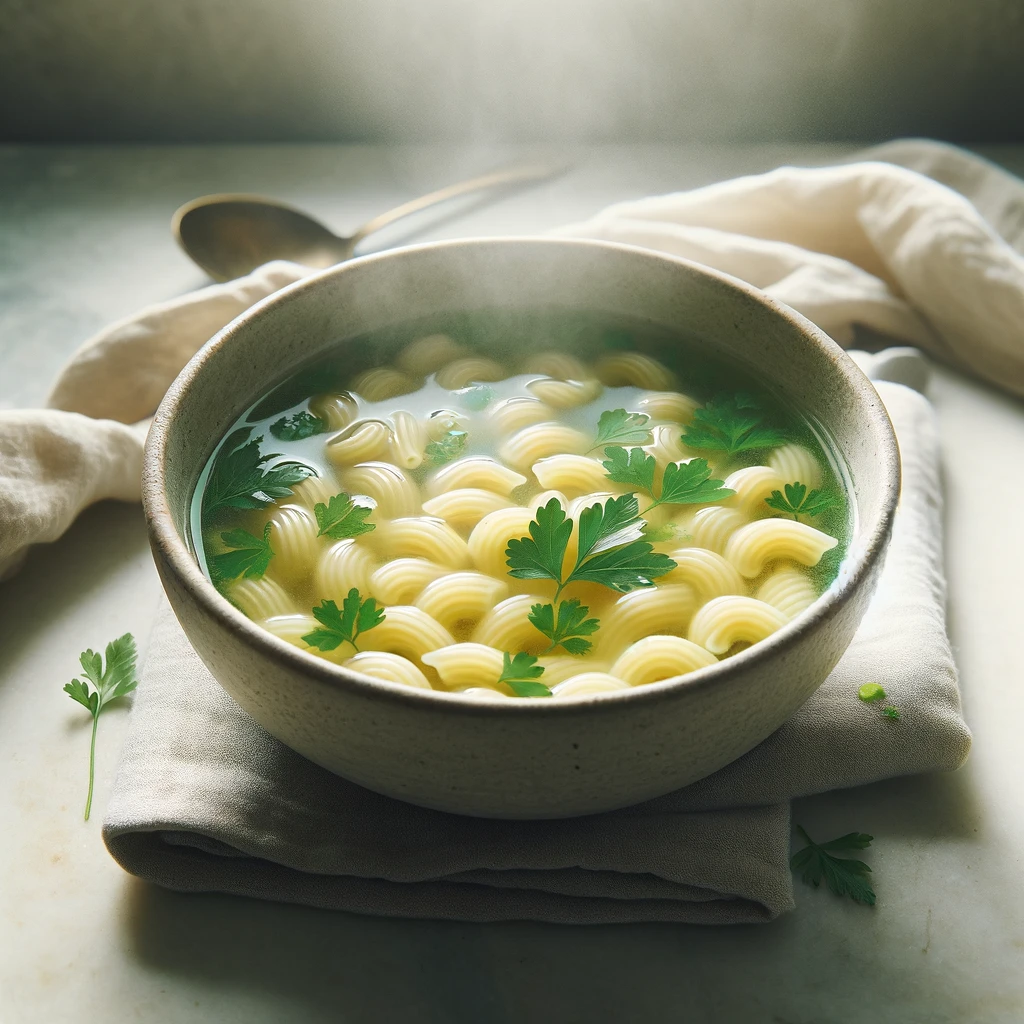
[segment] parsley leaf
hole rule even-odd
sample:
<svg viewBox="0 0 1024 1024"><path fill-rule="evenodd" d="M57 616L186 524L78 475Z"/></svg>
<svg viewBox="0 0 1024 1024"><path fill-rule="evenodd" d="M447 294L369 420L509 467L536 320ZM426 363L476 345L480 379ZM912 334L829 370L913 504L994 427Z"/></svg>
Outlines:
<svg viewBox="0 0 1024 1024"><path fill-rule="evenodd" d="M638 487L654 500L645 510L645 514L660 504L696 504L711 503L731 496L736 492L723 486L723 481L711 478L711 469L705 459L693 459L683 463L669 463L663 475L660 494L655 494L654 480L656 468L656 459L639 448L607 447L605 451L606 460L602 463L610 480Z"/></svg>
<svg viewBox="0 0 1024 1024"><path fill-rule="evenodd" d="M676 567L676 563L666 555L654 551L647 541L636 541L623 547L604 551L594 555L573 571L567 582L586 581L598 583L623 594L639 588L653 586L655 578L666 574Z"/></svg>
<svg viewBox="0 0 1024 1024"><path fill-rule="evenodd" d="M228 437L217 456L207 480L202 503L203 517L207 518L226 508L257 509L269 504L275 499L290 495L292 486L315 472L311 467L295 462L280 463L268 470L265 463L281 456L277 453L260 454L258 437L247 441L252 428L240 428Z"/></svg>
<svg viewBox="0 0 1024 1024"><path fill-rule="evenodd" d="M546 505L536 510L535 518L529 525L530 538L510 539L505 553L511 576L521 579L553 579L557 584L561 582L562 565L567 545L573 529L573 524L556 498L552 498Z"/></svg>
<svg viewBox="0 0 1024 1024"><path fill-rule="evenodd" d="M688 446L699 449L725 452L730 458L745 452L780 446L788 441L785 432L767 423L765 414L750 396L740 394L731 398L717 397L695 411L691 424L684 429L681 439Z"/></svg>
<svg viewBox="0 0 1024 1024"><path fill-rule="evenodd" d="M875 905L876 896L866 876L871 873L870 867L862 861L850 858L832 856L831 851L841 852L865 849L871 844L873 837L862 833L850 833L823 844L816 844L801 826L797 825L797 830L808 845L792 856L790 863L792 870L799 872L803 882L818 887L823 879L831 891L840 896L848 896L855 901L867 905Z"/></svg>
<svg viewBox="0 0 1024 1024"><path fill-rule="evenodd" d="M136 673L137 653L135 640L132 633L128 633L107 644L105 652L106 660L105 671L100 654L89 649L80 655L80 663L88 683L76 678L63 686L63 691L88 710L93 718L90 750L88 791L84 815L85 820L89 819L93 794L95 767L95 748L98 720L102 711L109 703L130 693L137 687ZM94 688L90 689L90 681Z"/></svg>
<svg viewBox="0 0 1024 1024"><path fill-rule="evenodd" d="M598 618L587 618L590 609L576 598L558 603L557 610L553 604L537 604L532 606L528 619L539 631L552 641L547 653L561 645L569 654L580 655L587 653L592 646L592 641L583 638L596 632L601 624Z"/></svg>
<svg viewBox="0 0 1024 1024"><path fill-rule="evenodd" d="M328 423L306 411L301 411L290 417L283 417L270 425L270 432L276 439L284 441L293 441L305 439L327 431Z"/></svg>
<svg viewBox="0 0 1024 1024"><path fill-rule="evenodd" d="M544 684L537 681L544 671L543 667L537 664L538 658L525 653L517 653L514 657L504 651L502 670L498 681L509 686L518 697L552 697L551 690Z"/></svg>
<svg viewBox="0 0 1024 1024"><path fill-rule="evenodd" d="M355 503L349 494L343 492L331 497L326 505L322 503L315 503L314 514L319 528L317 536L327 536L333 539L339 539L355 537L375 530L377 525L365 521L373 511L372 507Z"/></svg>
<svg viewBox="0 0 1024 1024"><path fill-rule="evenodd" d="M262 577L275 553L270 544L271 523L266 523L262 539L243 529L236 529L222 533L221 538L226 545L234 550L214 555L210 561L210 573L215 582L233 580L242 575L255 579Z"/></svg>
<svg viewBox="0 0 1024 1024"><path fill-rule="evenodd" d="M807 493L807 487L802 483L785 484L785 496L775 489L765 501L768 506L781 512L793 515L795 520L800 514L814 517L836 504L837 499L817 488Z"/></svg>
<svg viewBox="0 0 1024 1024"><path fill-rule="evenodd" d="M312 614L323 627L303 636L302 641L323 651L333 651L343 643L349 643L358 652L357 639L359 635L379 625L386 618L384 609L378 608L374 598L362 599L359 590L353 587L348 593L340 610L333 600L323 600L320 605L312 610Z"/></svg>
<svg viewBox="0 0 1024 1024"><path fill-rule="evenodd" d="M425 457L435 465L445 464L458 458L464 453L467 443L467 432L459 430L448 430L439 440L429 442L425 448Z"/></svg>
<svg viewBox="0 0 1024 1024"><path fill-rule="evenodd" d="M603 412L599 418L596 440L590 451L608 444L640 444L649 443L651 439L650 417L645 414L631 413L622 408Z"/></svg>

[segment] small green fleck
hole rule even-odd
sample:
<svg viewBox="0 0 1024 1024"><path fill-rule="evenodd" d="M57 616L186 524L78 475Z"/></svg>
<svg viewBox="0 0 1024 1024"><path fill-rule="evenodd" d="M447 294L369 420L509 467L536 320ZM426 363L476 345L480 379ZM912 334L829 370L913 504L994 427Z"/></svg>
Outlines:
<svg viewBox="0 0 1024 1024"><path fill-rule="evenodd" d="M867 703L885 699L886 696L884 688L879 684L874 682L869 682L861 685L858 691L859 699Z"/></svg>
<svg viewBox="0 0 1024 1024"><path fill-rule="evenodd" d="M464 407L472 411L482 411L496 396L494 389L484 385L473 385L454 392L460 399Z"/></svg>
<svg viewBox="0 0 1024 1024"><path fill-rule="evenodd" d="M882 708L881 711L882 715L890 719L897 720L901 719L901 712L895 707L890 705Z"/></svg>

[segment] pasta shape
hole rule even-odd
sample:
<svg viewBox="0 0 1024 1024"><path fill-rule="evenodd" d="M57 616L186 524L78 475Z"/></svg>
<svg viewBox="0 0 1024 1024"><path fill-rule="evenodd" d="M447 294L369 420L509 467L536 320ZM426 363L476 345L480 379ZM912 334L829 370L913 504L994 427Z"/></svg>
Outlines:
<svg viewBox="0 0 1024 1024"><path fill-rule="evenodd" d="M719 506L714 506L701 509L693 515L690 525L690 533L696 545L723 555L732 534L741 527L749 522L748 518L742 511Z"/></svg>
<svg viewBox="0 0 1024 1024"><path fill-rule="evenodd" d="M479 356L468 356L448 363L435 373L435 382L447 390L457 390L478 382L493 382L506 379L509 375L505 367L493 359Z"/></svg>
<svg viewBox="0 0 1024 1024"><path fill-rule="evenodd" d="M341 430L350 424L356 417L358 413L358 404L349 392L339 392L316 395L309 401L309 410L313 415L327 423L329 429L336 431Z"/></svg>
<svg viewBox="0 0 1024 1024"><path fill-rule="evenodd" d="M725 500L728 506L738 508L749 516L762 512L768 512L768 507L764 503L766 498L770 497L773 491L784 489L785 483L776 470L768 466L753 466L738 470L728 476L724 482L725 486L735 491L735 495Z"/></svg>
<svg viewBox="0 0 1024 1024"><path fill-rule="evenodd" d="M495 403L489 410L489 417L499 432L503 434L508 434L528 426L552 420L555 410L537 398L516 396Z"/></svg>
<svg viewBox="0 0 1024 1024"><path fill-rule="evenodd" d="M534 509L516 506L495 511L483 517L470 534L468 541L468 550L473 563L478 570L493 576L502 576L507 572L505 551L509 540L528 536L528 527L534 516Z"/></svg>
<svg viewBox="0 0 1024 1024"><path fill-rule="evenodd" d="M652 635L643 638L634 643L616 660L611 669L611 675L622 679L633 686L641 685L686 674L717 663L717 658L706 649L682 637L671 635Z"/></svg>
<svg viewBox="0 0 1024 1024"><path fill-rule="evenodd" d="M420 378L390 367L377 367L364 372L353 380L352 391L371 402L378 402L410 393L419 389L424 381Z"/></svg>
<svg viewBox="0 0 1024 1024"><path fill-rule="evenodd" d="M676 382L675 375L666 367L656 359L638 352L622 351L603 355L597 361L595 368L597 377L607 386L631 386L653 391L668 391L674 389Z"/></svg>
<svg viewBox="0 0 1024 1024"><path fill-rule="evenodd" d="M376 519L390 519L413 515L420 510L420 491L412 479L400 468L387 462L374 461L359 464L343 473L342 478L349 493L369 496L376 504Z"/></svg>
<svg viewBox="0 0 1024 1024"><path fill-rule="evenodd" d="M787 618L776 608L755 598L739 596L723 596L712 600L698 610L690 626L689 639L716 655L724 655L737 643L754 644L764 639L786 624Z"/></svg>
<svg viewBox="0 0 1024 1024"><path fill-rule="evenodd" d="M532 353L522 364L521 373L540 374L562 381L582 381L590 376L588 369L578 358L566 352L555 350Z"/></svg>
<svg viewBox="0 0 1024 1024"><path fill-rule="evenodd" d="M703 600L731 594L746 595L748 586L733 564L715 551L698 547L684 547L671 551L670 556L676 563L676 568L661 578L659 583L686 583L692 585Z"/></svg>
<svg viewBox="0 0 1024 1024"><path fill-rule="evenodd" d="M372 592L371 579L376 563L372 554L355 539L349 538L337 541L321 554L316 566L315 579L315 592L320 599L331 599L340 604L351 588L355 587L364 593Z"/></svg>
<svg viewBox="0 0 1024 1024"><path fill-rule="evenodd" d="M278 615L260 621L261 626L279 638L293 645L306 648L302 638L318 628L319 624L312 615L301 613Z"/></svg>
<svg viewBox="0 0 1024 1024"><path fill-rule="evenodd" d="M578 380L562 380L551 378L543 378L530 382L527 386L528 391L550 407L558 409L574 408L595 401L601 394L604 386L596 379Z"/></svg>
<svg viewBox="0 0 1024 1024"><path fill-rule="evenodd" d="M580 657L565 655L549 655L538 658L538 664L545 670L539 681L550 687L579 674L582 666ZM589 671L604 672L608 670L608 664L588 656L584 664Z"/></svg>
<svg viewBox="0 0 1024 1024"><path fill-rule="evenodd" d="M552 687L552 699L565 699L591 696L628 689L630 684L607 673L594 671L588 671L576 675Z"/></svg>
<svg viewBox="0 0 1024 1024"><path fill-rule="evenodd" d="M420 689L432 689L431 684L421 670L411 661L393 653L373 651L362 651L342 663L344 667L358 673Z"/></svg>
<svg viewBox="0 0 1024 1024"><path fill-rule="evenodd" d="M450 570L426 559L405 557L394 559L385 563L373 572L368 583L369 592L385 605L398 604L411 604L430 583L437 579L449 574Z"/></svg>
<svg viewBox="0 0 1024 1024"><path fill-rule="evenodd" d="M532 472L543 488L557 489L568 495L605 491L609 486L609 481L602 463L596 459L580 455L561 454L549 456L533 464Z"/></svg>
<svg viewBox="0 0 1024 1024"><path fill-rule="evenodd" d="M466 351L464 347L445 334L433 334L415 340L404 347L396 356L395 363L400 370L414 377L424 377L436 371L446 364L463 356Z"/></svg>
<svg viewBox="0 0 1024 1024"><path fill-rule="evenodd" d="M423 503L423 511L429 515L443 519L456 529L471 528L475 526L487 515L495 511L512 507L511 500L492 491L476 488L461 488L443 493Z"/></svg>
<svg viewBox="0 0 1024 1024"><path fill-rule="evenodd" d="M275 508L268 519L271 529L269 540L274 553L267 570L268 575L286 584L294 585L312 576L322 545L318 532L317 523L312 513L302 505L286 504Z"/></svg>
<svg viewBox="0 0 1024 1024"><path fill-rule="evenodd" d="M526 651L535 655L550 646L550 641L529 622L528 618L532 605L545 603L545 599L532 595L518 595L508 598L496 605L480 622L473 634L472 641L505 651Z"/></svg>
<svg viewBox="0 0 1024 1024"><path fill-rule="evenodd" d="M229 599L248 617L258 622L278 616L292 615L298 612L295 600L280 584L265 576L258 579L243 578L231 584L227 592Z"/></svg>
<svg viewBox="0 0 1024 1024"><path fill-rule="evenodd" d="M767 464L778 473L780 478L786 483L800 482L806 485L809 490L820 488L823 481L822 468L814 453L804 446L797 444L788 444L775 449L767 458Z"/></svg>
<svg viewBox="0 0 1024 1024"><path fill-rule="evenodd" d="M395 519L387 523L380 524L375 532L379 545L386 549L392 558L414 557L431 560L454 569L468 568L472 561L467 542L446 523L442 520L431 517L410 517Z"/></svg>
<svg viewBox="0 0 1024 1024"><path fill-rule="evenodd" d="M528 469L536 462L549 456L568 453L576 454L586 451L591 439L574 428L555 421L551 421L526 427L513 435L500 448L501 457L514 468L521 471Z"/></svg>
<svg viewBox="0 0 1024 1024"><path fill-rule="evenodd" d="M450 431L457 430L465 430L468 418L465 414L455 410L447 409L441 409L432 413L424 425L426 434L430 440L439 440Z"/></svg>
<svg viewBox="0 0 1024 1024"><path fill-rule="evenodd" d="M467 687L477 687L496 686L503 667L503 653L499 650L480 643L471 642L454 644L425 653L422 660L437 672L443 684L450 689L461 689Z"/></svg>
<svg viewBox="0 0 1024 1024"><path fill-rule="evenodd" d="M467 571L439 577L427 585L415 600L415 604L451 632L458 623L476 624L493 608L508 595L508 586L504 581L477 572Z"/></svg>
<svg viewBox="0 0 1024 1024"><path fill-rule="evenodd" d="M381 651L393 653L414 661L421 661L424 654L453 644L454 640L447 630L419 608L412 606L388 606L384 620L377 626L360 635L359 642L362 648L368 651Z"/></svg>
<svg viewBox="0 0 1024 1024"><path fill-rule="evenodd" d="M686 461L694 457L693 453L683 445L680 439L680 428L676 425L667 425L663 424L652 427L652 441L648 444L642 446L647 454L654 456L658 467L662 472L669 463Z"/></svg>
<svg viewBox="0 0 1024 1024"><path fill-rule="evenodd" d="M493 458L480 456L465 458L452 462L436 471L428 480L426 486L429 497L435 497L447 491L462 488L478 488L491 491L502 496L508 497L514 489L526 483L526 477L502 465Z"/></svg>
<svg viewBox="0 0 1024 1024"><path fill-rule="evenodd" d="M693 588L686 584L671 584L632 591L617 599L602 619L602 626L596 637L601 655L615 657L628 646L648 635L670 634L680 636L685 634L699 602Z"/></svg>
<svg viewBox="0 0 1024 1024"><path fill-rule="evenodd" d="M789 620L793 619L813 604L819 596L812 582L805 572L795 566L790 567L780 566L766 579L757 592L757 598L775 607Z"/></svg>
<svg viewBox="0 0 1024 1024"><path fill-rule="evenodd" d="M724 553L726 559L735 565L740 574L748 578L753 578L760 574L766 563L779 559L789 559L807 566L817 565L824 553L839 544L837 539L803 523L779 518L757 520L740 528L729 538Z"/></svg>
<svg viewBox="0 0 1024 1024"><path fill-rule="evenodd" d="M406 411L396 411L391 414L393 432L389 442L391 461L404 469L415 469L424 462L424 451L427 441L425 425L414 415Z"/></svg>
<svg viewBox="0 0 1024 1024"><path fill-rule="evenodd" d="M667 420L677 424L689 424L698 405L695 400L676 391L650 391L643 394L636 403L636 411L646 414L653 420Z"/></svg>
<svg viewBox="0 0 1024 1024"><path fill-rule="evenodd" d="M295 504L299 505L312 512L317 504L328 504L331 497L339 493L341 489L336 482L321 476L309 476L292 486L292 498Z"/></svg>
<svg viewBox="0 0 1024 1024"><path fill-rule="evenodd" d="M388 425L378 420L368 420L352 424L334 437L328 440L325 447L325 455L337 467L344 467L379 458L387 453L392 432Z"/></svg>

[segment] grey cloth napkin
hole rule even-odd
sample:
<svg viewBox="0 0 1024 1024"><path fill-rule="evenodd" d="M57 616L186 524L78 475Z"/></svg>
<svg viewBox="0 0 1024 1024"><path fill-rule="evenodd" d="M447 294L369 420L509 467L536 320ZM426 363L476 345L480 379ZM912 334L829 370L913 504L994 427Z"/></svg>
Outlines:
<svg viewBox="0 0 1024 1024"><path fill-rule="evenodd" d="M126 871L177 890L224 892L373 914L483 921L530 919L564 923L663 921L721 924L768 921L794 905L788 862L790 799L907 773L956 769L968 754L970 735L961 716L957 679L945 629L938 450L931 406L919 393L894 383L878 384L901 444L905 483L895 531L879 589L850 649L820 689L786 725L747 755L701 782L640 806L580 819L522 822L474 819L430 811L372 793L316 767L268 735L239 708L209 675L165 606L154 631L104 827L108 849ZM857 699L857 688L865 681L880 681L903 717L894 722Z"/></svg>

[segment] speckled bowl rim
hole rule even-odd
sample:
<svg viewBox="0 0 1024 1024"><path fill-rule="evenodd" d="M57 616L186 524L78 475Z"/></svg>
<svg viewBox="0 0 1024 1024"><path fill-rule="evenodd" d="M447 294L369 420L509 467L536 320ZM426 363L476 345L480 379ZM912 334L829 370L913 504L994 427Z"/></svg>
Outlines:
<svg viewBox="0 0 1024 1024"><path fill-rule="evenodd" d="M696 262L638 246L596 240L525 236L496 236L423 243L359 257L308 276L257 302L214 335L189 361L167 391L155 415L144 451L142 497L151 541L200 608L272 662L311 676L321 684L433 711L443 706L454 714L491 715L573 715L585 710L614 712L623 702L658 702L681 690L717 686L757 661L765 661L788 650L818 625L834 617L864 581L884 552L890 535L901 486L900 453L892 424L878 393L850 357L825 333L799 313L739 279ZM566 700L478 700L447 692L414 688L354 672L303 651L263 629L225 599L205 576L175 526L165 488L164 464L169 433L173 430L177 412L189 401L190 388L214 352L234 343L235 337L269 308L295 300L354 267L389 261L411 252L475 247L541 244L571 250L601 249L626 252L646 259L670 262L733 288L798 329L827 355L836 375L843 380L860 408L865 430L872 434L882 466L883 494L879 495L880 513L868 532L858 534L859 548L849 559L845 580L829 588L811 606L774 634L726 660L683 675L637 687Z"/></svg>

